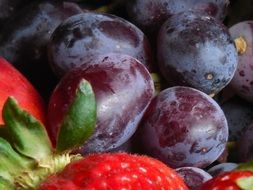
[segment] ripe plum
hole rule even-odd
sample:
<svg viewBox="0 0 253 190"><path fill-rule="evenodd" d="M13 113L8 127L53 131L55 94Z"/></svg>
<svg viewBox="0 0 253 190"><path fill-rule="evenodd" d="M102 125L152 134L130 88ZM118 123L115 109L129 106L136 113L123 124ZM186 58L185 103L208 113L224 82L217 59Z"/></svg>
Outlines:
<svg viewBox="0 0 253 190"><path fill-rule="evenodd" d="M173 15L167 20L162 27L159 33L157 43L157 56L159 65L161 72L166 80L173 85L190 86L202 91L210 95L215 95L229 83L234 75L237 65L237 52L234 43L225 26L220 22L209 16L204 15L198 12L189 11Z"/></svg>
<svg viewBox="0 0 253 190"><path fill-rule="evenodd" d="M226 163L221 163L214 166L208 169L207 172L213 176L215 176L220 175L220 174L225 172L234 170L238 165L238 164L230 162L224 162Z"/></svg>
<svg viewBox="0 0 253 190"><path fill-rule="evenodd" d="M238 23L234 25L229 28L229 31L232 37L235 41L236 42L239 53L238 60L238 67L234 76L230 84L229 85L234 91L237 94L246 100L252 103L253 103L253 22L252 20L250 21L245 21Z"/></svg>
<svg viewBox="0 0 253 190"><path fill-rule="evenodd" d="M85 63L80 66L73 69L64 76L53 92L49 102L48 115L49 127L47 128L53 142L55 143L60 126L65 113L71 102L78 84L83 78L90 82L95 94L97 103L97 125L94 133L82 147L79 151L83 154L94 152L99 152L106 151L117 148L128 140L134 133L147 107L154 95L154 84L150 74L143 64L142 64L136 59L130 56L121 54L108 54L103 56L99 56L90 63L89 64Z"/></svg>
<svg viewBox="0 0 253 190"><path fill-rule="evenodd" d="M139 142L144 150L144 153L148 154L163 161L173 168L188 166L198 167L202 168L207 166L216 160L224 151L228 137L228 128L225 116L221 108L211 97L200 91L189 87L178 86L165 89L154 98L149 106L143 119L142 125L138 129Z"/></svg>
<svg viewBox="0 0 253 190"><path fill-rule="evenodd" d="M229 141L236 141L240 138L244 131L253 121L253 106L246 101L241 98L237 96L235 96L227 101L221 105L222 110L223 110L227 120L229 128Z"/></svg>
<svg viewBox="0 0 253 190"><path fill-rule="evenodd" d="M192 9L197 10L201 10L206 13L210 16L214 16L218 19L223 20L227 12L227 9L229 2L228 0L129 0L127 9L129 16L134 23L145 31L151 34L155 30L159 29L164 22L171 16L177 13Z"/></svg>
<svg viewBox="0 0 253 190"><path fill-rule="evenodd" d="M212 177L211 175L204 170L196 167L179 167L181 168L177 168L176 171L183 179L189 189L190 190L197 190L199 186L203 184L205 182L211 179Z"/></svg>
<svg viewBox="0 0 253 190"><path fill-rule="evenodd" d="M149 43L142 31L132 24L124 19L113 15L94 12L88 12L76 15L75 15L67 19L54 31L48 47L48 53L51 65L53 70L56 75L61 76L71 69L83 63L84 60L91 59L95 56L110 53L124 53L136 58L150 69L152 56Z"/></svg>

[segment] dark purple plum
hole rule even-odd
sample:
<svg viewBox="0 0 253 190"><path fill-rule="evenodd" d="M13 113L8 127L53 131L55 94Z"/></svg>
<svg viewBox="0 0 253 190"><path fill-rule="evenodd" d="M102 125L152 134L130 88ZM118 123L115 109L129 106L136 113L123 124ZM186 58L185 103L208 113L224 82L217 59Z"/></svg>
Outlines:
<svg viewBox="0 0 253 190"><path fill-rule="evenodd" d="M238 165L238 164L230 162L224 162L226 163L221 163L214 166L208 169L207 172L213 176L216 176L220 174L225 172L234 170Z"/></svg>
<svg viewBox="0 0 253 190"><path fill-rule="evenodd" d="M47 45L54 30L62 21L72 15L83 12L75 3L66 3L50 1L35 1L18 12L1 28L0 47L0 55L6 59L11 63L27 77L39 91L43 97L48 97L52 90L56 84L56 79L49 65L47 55Z"/></svg>
<svg viewBox="0 0 253 190"><path fill-rule="evenodd" d="M112 150L120 146L128 140L134 133L147 107L154 95L154 84L150 74L144 65L142 64L136 59L130 56L122 54L110 54L103 56L99 56L90 63L88 64L85 63L73 69L64 76L60 81L53 92L49 102L48 115L48 119L49 123L48 128L48 132L54 144L56 140L60 125L67 109L70 104L80 80L85 79L90 82L95 93L97 105L97 122L95 131L93 134L80 149L80 153L84 154L94 152L100 152Z"/></svg>
<svg viewBox="0 0 253 190"><path fill-rule="evenodd" d="M189 87L178 86L165 89L154 98L148 108L143 119L142 125L138 128L139 140L137 143L141 144L145 154L150 155L166 163L171 167L175 168L180 167L190 166L203 168L217 160L224 150L228 139L228 128L225 116L221 108L211 97L200 91Z"/></svg>
<svg viewBox="0 0 253 190"><path fill-rule="evenodd" d="M223 20L227 12L227 8L229 4L229 0L129 0L127 9L129 16L134 23L145 31L151 34L155 30L159 29L164 22L171 16L180 12L182 12L190 9L194 9L201 10L206 13L217 18L218 19Z"/></svg>
<svg viewBox="0 0 253 190"><path fill-rule="evenodd" d="M238 60L238 67L234 76L229 86L234 90L234 92L246 100L252 103L253 103L253 20L251 21L246 21L238 23L229 28L229 31L232 37L235 41L236 42L239 53Z"/></svg>
<svg viewBox="0 0 253 190"><path fill-rule="evenodd" d="M212 176L204 170L196 167L179 167L181 168L177 168L176 171L183 179L186 185L189 189L190 190L197 190L199 186L203 184L205 182L213 178L212 177Z"/></svg>
<svg viewBox="0 0 253 190"><path fill-rule="evenodd" d="M169 18L164 24L159 32L157 44L157 56L161 72L166 80L173 85L190 86L211 95L217 94L222 89L230 82L236 70L237 64L237 52L234 43L225 26L220 22L211 17L202 14L198 12L189 11L187 12L180 13Z"/></svg>
<svg viewBox="0 0 253 190"><path fill-rule="evenodd" d="M241 136L241 138L237 141L236 146L236 151L237 158L239 162L245 162L253 160L253 123L251 123L245 130Z"/></svg>
<svg viewBox="0 0 253 190"><path fill-rule="evenodd" d="M136 58L150 69L152 59L150 47L149 43L142 31L126 20L114 15L106 14L95 12L89 12L81 14L75 15L67 19L55 30L49 43L48 52L52 68L56 75L61 76L74 67L78 66L83 63L84 60L90 59L99 55L110 53L121 53L129 55Z"/></svg>
<svg viewBox="0 0 253 190"><path fill-rule="evenodd" d="M253 121L253 105L250 104L241 98L236 96L227 101L221 105L222 110L223 110L227 120L229 128L229 141L236 141L240 138L243 133L243 132Z"/></svg>

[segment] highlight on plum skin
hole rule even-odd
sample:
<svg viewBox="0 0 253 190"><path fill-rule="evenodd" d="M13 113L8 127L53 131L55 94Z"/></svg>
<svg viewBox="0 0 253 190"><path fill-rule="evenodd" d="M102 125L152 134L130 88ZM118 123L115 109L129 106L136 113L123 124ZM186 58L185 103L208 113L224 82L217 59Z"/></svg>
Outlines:
<svg viewBox="0 0 253 190"><path fill-rule="evenodd" d="M229 84L233 77L237 67L238 55L233 41L225 25L211 17L195 11L186 11L172 16L164 23L159 32L157 40L157 54L158 62L161 73L168 83L174 86L189 86L202 91L209 95L213 95L217 94L225 87Z"/></svg>
<svg viewBox="0 0 253 190"><path fill-rule="evenodd" d="M217 19L222 21L225 17L227 13L227 9L229 4L227 0L128 0L127 3L127 11L131 21L144 30L145 32L150 33L154 32L155 30L159 30L160 26L171 16L175 14L189 10L198 10L204 13L214 17Z"/></svg>
<svg viewBox="0 0 253 190"><path fill-rule="evenodd" d="M234 76L229 86L233 89L236 94L240 96L244 99L251 103L253 103L253 74L252 76L253 68L253 58L252 60L253 54L253 20L249 20L247 21L240 22L230 27L229 30L230 34L234 40L238 50L238 66Z"/></svg>
<svg viewBox="0 0 253 190"><path fill-rule="evenodd" d="M175 86L164 90L154 98L148 108L141 124L137 131L137 143L141 145L144 153L152 156L161 160L174 168L189 166L203 168L214 162L224 152L228 137L228 127L226 118L221 108L211 97L200 91L189 87Z"/></svg>
<svg viewBox="0 0 253 190"><path fill-rule="evenodd" d="M177 167L175 171L183 178L183 179L185 183L189 189L190 190L195 190L199 187L205 182L213 178L212 177L208 172L207 172L203 169L202 169L195 167L179 167L178 169Z"/></svg>
<svg viewBox="0 0 253 190"><path fill-rule="evenodd" d="M73 68L80 65L85 61L97 56L109 53L121 53L129 55L137 59L151 70L152 66L152 54L149 42L143 32L133 24L126 20L115 15L96 12L85 12L85 13L73 15L61 23L52 34L48 47L48 54L52 70L57 76L61 77L68 71Z"/></svg>
<svg viewBox="0 0 253 190"><path fill-rule="evenodd" d="M71 70L61 80L53 92L49 102L48 113L48 117L49 123L48 132L53 142L56 142L57 137L62 120L74 96L75 91L80 80L84 79L90 82L96 96L97 108L97 121L95 130L91 137L86 141L79 151L83 154L108 151L117 148L127 141L135 132L140 121L155 92L154 85L151 75L143 64L133 57L123 54L115 54L113 53L99 56L91 61L88 61L80 66Z"/></svg>

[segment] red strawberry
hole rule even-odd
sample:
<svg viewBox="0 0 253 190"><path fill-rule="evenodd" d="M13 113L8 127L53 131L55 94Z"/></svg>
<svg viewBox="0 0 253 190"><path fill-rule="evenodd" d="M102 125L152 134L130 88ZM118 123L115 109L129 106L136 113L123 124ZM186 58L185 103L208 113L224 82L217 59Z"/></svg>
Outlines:
<svg viewBox="0 0 253 190"><path fill-rule="evenodd" d="M41 184L38 189L41 190L92 190L155 190L184 190L188 189L183 181L173 169L171 169L161 162L155 159L146 156L132 155L125 153L99 153L87 156L80 160L71 163L61 172L50 177Z"/></svg>
<svg viewBox="0 0 253 190"><path fill-rule="evenodd" d="M0 130L0 189L9 190L14 190L18 189L23 190L95 190L160 190L186 190L188 189L180 176L172 169L168 167L162 162L146 156L141 156L124 153L98 153L84 157L78 154L76 155L70 152L81 146L84 141L90 137L96 125L96 110L95 95L89 82L85 80L81 80L76 91L75 97L67 113L57 142L58 146L54 149L49 140L45 127L30 114L19 106L17 101L12 97L8 98L3 107L3 118L5 125ZM89 118L89 121L82 118Z"/></svg>
<svg viewBox="0 0 253 190"><path fill-rule="evenodd" d="M227 172L217 176L203 184L199 190L248 190L252 189L253 185L253 171L245 170L236 170L238 171L233 171Z"/></svg>
<svg viewBox="0 0 253 190"><path fill-rule="evenodd" d="M32 85L20 72L4 59L5 58L0 57L0 112L1 114L2 113L2 109L5 102L6 101L8 96L12 96L16 98L18 101L22 108L23 108L29 112L35 117L42 122L45 123L45 107L42 99L38 93ZM0 124L4 124L3 123L2 115L0 114Z"/></svg>

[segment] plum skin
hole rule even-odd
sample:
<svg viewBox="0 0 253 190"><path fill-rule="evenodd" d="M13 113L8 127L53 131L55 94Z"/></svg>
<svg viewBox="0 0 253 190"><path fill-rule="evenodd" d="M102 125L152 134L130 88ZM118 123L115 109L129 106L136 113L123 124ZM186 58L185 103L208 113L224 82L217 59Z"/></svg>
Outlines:
<svg viewBox="0 0 253 190"><path fill-rule="evenodd" d="M180 13L171 17L164 23L159 32L157 43L157 54L158 62L161 73L167 81L172 85L189 86L202 91L210 95L214 95L216 94L229 84L233 77L237 68L238 56L234 43L226 27L220 22L211 17L198 12L190 11Z"/></svg>
<svg viewBox="0 0 253 190"><path fill-rule="evenodd" d="M138 134L139 142L144 150L145 153L159 159L174 168L189 166L204 168L216 160L223 153L228 137L228 127L226 119L223 112L217 103L213 99L202 92L189 87L181 87L177 86L166 89L153 99L147 110L142 122L141 127L138 128Z"/></svg>
<svg viewBox="0 0 253 190"><path fill-rule="evenodd" d="M54 90L50 98L48 110L48 119L49 123L48 130L50 136L54 144L55 144L60 125L67 110L73 98L78 85L81 79L85 79L90 82L95 94L97 105L97 122L95 131L85 144L80 148L79 152L83 154L94 152L104 152L118 147L127 141L134 133L146 109L154 95L154 84L151 75L144 65L142 64L136 59L130 56L122 54L109 54L104 56L99 56L91 62L82 64L81 66L73 69L64 76Z"/></svg>

